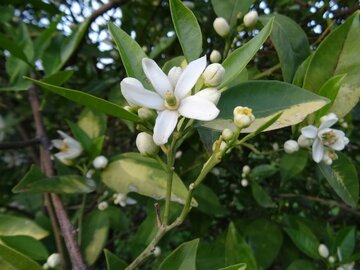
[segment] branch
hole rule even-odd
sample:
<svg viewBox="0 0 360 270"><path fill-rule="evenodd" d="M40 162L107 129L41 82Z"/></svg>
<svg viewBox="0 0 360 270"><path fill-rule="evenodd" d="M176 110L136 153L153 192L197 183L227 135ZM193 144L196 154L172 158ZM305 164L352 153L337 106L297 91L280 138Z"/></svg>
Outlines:
<svg viewBox="0 0 360 270"><path fill-rule="evenodd" d="M110 0L107 4L103 5L92 13L89 18L90 19L90 23L92 22L98 17L102 15L112 8L117 7L126 3L129 0Z"/></svg>
<svg viewBox="0 0 360 270"><path fill-rule="evenodd" d="M23 148L26 147L35 145L40 143L41 140L38 138L32 138L34 139L26 140L27 141L10 142L0 143L0 150L17 149Z"/></svg>

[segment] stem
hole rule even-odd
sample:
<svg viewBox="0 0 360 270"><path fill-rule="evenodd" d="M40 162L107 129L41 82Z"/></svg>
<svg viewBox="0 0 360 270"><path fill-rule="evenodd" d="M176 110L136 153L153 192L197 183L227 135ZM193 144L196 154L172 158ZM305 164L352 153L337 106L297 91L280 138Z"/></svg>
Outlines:
<svg viewBox="0 0 360 270"><path fill-rule="evenodd" d="M40 143L40 139L36 138L35 138L28 140L24 141L14 142L10 142L0 143L0 149L3 150L14 149L18 149L30 146L33 146Z"/></svg>
<svg viewBox="0 0 360 270"><path fill-rule="evenodd" d="M264 77L266 77L270 75L277 70L281 68L281 64L280 63L276 65L256 75L252 78L253 80L260 79Z"/></svg>
<svg viewBox="0 0 360 270"><path fill-rule="evenodd" d="M174 133L174 137L170 146L167 153L167 171L168 175L167 180L166 194L165 203L165 207L163 219L163 224L166 225L168 224L168 219L170 210L171 196L173 178L174 170L174 147L176 143L176 138Z"/></svg>

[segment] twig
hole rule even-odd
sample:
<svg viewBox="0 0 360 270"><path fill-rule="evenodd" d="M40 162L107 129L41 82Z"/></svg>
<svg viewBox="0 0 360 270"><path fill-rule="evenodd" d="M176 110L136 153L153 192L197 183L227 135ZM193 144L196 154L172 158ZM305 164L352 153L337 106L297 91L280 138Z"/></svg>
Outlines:
<svg viewBox="0 0 360 270"><path fill-rule="evenodd" d="M89 18L90 19L90 23L94 21L95 19L103 14L109 10L115 7L125 4L128 0L110 0L108 3L103 5L92 13Z"/></svg>
<svg viewBox="0 0 360 270"><path fill-rule="evenodd" d="M281 64L280 63L276 65L256 75L252 78L253 80L260 79L262 78L270 75L274 72L281 68Z"/></svg>
<svg viewBox="0 0 360 270"><path fill-rule="evenodd" d="M0 150L17 149L23 148L26 147L35 145L40 143L40 139L38 138L34 138L29 140L24 141L12 142L8 142L0 143Z"/></svg>
<svg viewBox="0 0 360 270"><path fill-rule="evenodd" d="M157 227L160 228L162 224L161 220L161 216L160 207L158 203L155 203L154 205L156 213Z"/></svg>
<svg viewBox="0 0 360 270"><path fill-rule="evenodd" d="M321 42L325 37L331 30L335 22L336 21L331 21L327 27L322 33L315 41L312 45L315 45Z"/></svg>
<svg viewBox="0 0 360 270"><path fill-rule="evenodd" d="M50 193L51 202L52 202L61 230L63 236L69 253L72 265L72 269L77 270L82 270L86 269L86 266L81 255L80 250L75 240L74 235L74 230L71 224L67 215L63 204L60 198L57 194ZM29 99L33 114L36 129L36 133L37 137L42 138L40 146L40 156L42 171L49 177L54 175L54 171L52 165L51 158L49 150L50 143L46 135L42 116L40 112L40 103L38 95L38 88L34 85L29 88Z"/></svg>

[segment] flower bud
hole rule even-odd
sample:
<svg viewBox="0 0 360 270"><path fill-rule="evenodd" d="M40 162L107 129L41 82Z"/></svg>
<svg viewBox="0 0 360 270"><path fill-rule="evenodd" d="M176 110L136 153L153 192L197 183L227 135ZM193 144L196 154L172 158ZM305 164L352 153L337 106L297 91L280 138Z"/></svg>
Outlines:
<svg viewBox="0 0 360 270"><path fill-rule="evenodd" d="M252 113L252 109L251 109L247 107L237 106L234 110L233 112L234 116L234 124L239 128L245 128L249 126L255 119L254 115Z"/></svg>
<svg viewBox="0 0 360 270"><path fill-rule="evenodd" d="M279 149L279 144L276 142L272 144L272 147L274 151L278 151Z"/></svg>
<svg viewBox="0 0 360 270"><path fill-rule="evenodd" d="M108 202L104 201L103 201L98 204L98 208L101 212L102 211L108 208Z"/></svg>
<svg viewBox="0 0 360 270"><path fill-rule="evenodd" d="M326 258L329 256L329 251L328 247L324 244L320 244L318 248L318 251L321 257Z"/></svg>
<svg viewBox="0 0 360 270"><path fill-rule="evenodd" d="M244 165L242 169L242 172L246 175L248 175L249 174L251 169L250 170L250 166L246 165Z"/></svg>
<svg viewBox="0 0 360 270"><path fill-rule="evenodd" d="M159 246L155 246L153 252L154 256L157 257L161 255L161 248Z"/></svg>
<svg viewBox="0 0 360 270"><path fill-rule="evenodd" d="M328 259L329 263L333 264L335 261L336 260L335 257L331 256L330 255Z"/></svg>
<svg viewBox="0 0 360 270"><path fill-rule="evenodd" d="M140 119L144 121L151 120L156 118L156 113L154 111L147 108L143 108L143 107L138 110L138 115Z"/></svg>
<svg viewBox="0 0 360 270"><path fill-rule="evenodd" d="M55 253L51 254L47 259L47 263L46 261L47 265L51 268L54 268L61 264L61 258L59 253Z"/></svg>
<svg viewBox="0 0 360 270"><path fill-rule="evenodd" d="M299 150L299 146L297 142L294 140L287 140L284 144L284 150L287 154L291 154L298 151Z"/></svg>
<svg viewBox="0 0 360 270"><path fill-rule="evenodd" d="M215 29L216 33L223 37L227 36L228 35L230 31L230 27L228 23L224 18L220 17L219 17L215 19L213 23L214 31Z"/></svg>
<svg viewBox="0 0 360 270"><path fill-rule="evenodd" d="M228 128L225 128L222 132L222 138L226 141L228 141L232 139L233 135L234 135L232 130Z"/></svg>
<svg viewBox="0 0 360 270"><path fill-rule="evenodd" d="M180 149L179 151L177 151L175 155L175 159L177 159L181 158L181 157L183 153Z"/></svg>
<svg viewBox="0 0 360 270"><path fill-rule="evenodd" d="M310 147L312 145L313 141L312 139L307 138L302 135L301 134L297 140L299 146L303 148Z"/></svg>
<svg viewBox="0 0 360 270"><path fill-rule="evenodd" d="M243 19L244 25L247 27L251 27L255 25L257 23L258 19L258 15L257 11L253 11L255 10L251 11L246 14L245 15Z"/></svg>
<svg viewBox="0 0 360 270"><path fill-rule="evenodd" d="M217 63L213 63L208 66L203 73L203 77L205 85L210 86L215 86L219 85L222 81L224 77L225 73L225 70L221 64Z"/></svg>
<svg viewBox="0 0 360 270"><path fill-rule="evenodd" d="M248 185L248 180L246 179L242 179L241 182L241 186L243 187L247 187Z"/></svg>
<svg viewBox="0 0 360 270"><path fill-rule="evenodd" d="M222 57L221 58L221 53L219 51L215 50L213 50L210 55L210 61L213 63L218 63L220 62Z"/></svg>
<svg viewBox="0 0 360 270"><path fill-rule="evenodd" d="M93 161L93 164L94 168L98 169L102 169L106 167L108 163L108 159L104 156L100 156L96 157Z"/></svg>
<svg viewBox="0 0 360 270"><path fill-rule="evenodd" d="M173 67L169 70L168 75L168 77L173 87L175 88L178 81L181 75L183 70L182 69L181 67Z"/></svg>
<svg viewBox="0 0 360 270"><path fill-rule="evenodd" d="M213 168L211 172L216 176L219 176L220 174L220 170L217 168Z"/></svg>
<svg viewBox="0 0 360 270"><path fill-rule="evenodd" d="M154 143L153 138L152 136L145 132L142 132L138 134L136 140L136 145L139 151L142 155L152 155L157 153L159 149L159 147Z"/></svg>

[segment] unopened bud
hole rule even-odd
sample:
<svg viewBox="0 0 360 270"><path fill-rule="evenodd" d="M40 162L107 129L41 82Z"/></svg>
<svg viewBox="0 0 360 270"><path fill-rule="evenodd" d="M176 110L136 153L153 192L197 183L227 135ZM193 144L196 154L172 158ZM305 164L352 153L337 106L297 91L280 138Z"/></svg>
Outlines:
<svg viewBox="0 0 360 270"><path fill-rule="evenodd" d="M252 109L251 109L247 107L237 106L234 110L233 112L234 116L234 124L239 128L245 128L249 126L255 119L255 117L252 113Z"/></svg>
<svg viewBox="0 0 360 270"><path fill-rule="evenodd" d="M320 244L318 248L318 251L321 257L326 258L329 256L329 251L328 247L324 244Z"/></svg>
<svg viewBox="0 0 360 270"><path fill-rule="evenodd" d="M142 155L152 155L157 153L159 149L159 147L154 143L153 138L152 136L145 132L142 132L138 134L136 140L136 145L139 151Z"/></svg>
<svg viewBox="0 0 360 270"><path fill-rule="evenodd" d="M250 170L250 166L246 165L244 165L242 169L242 171L245 175L249 174L251 169Z"/></svg>
<svg viewBox="0 0 360 270"><path fill-rule="evenodd" d="M221 95L220 91L219 91L215 88L207 88L202 90L197 93L196 92L196 96L200 97L204 99L206 99L210 101L214 104L217 105L217 104L219 100Z"/></svg>
<svg viewBox="0 0 360 270"><path fill-rule="evenodd" d="M246 179L242 179L241 182L241 186L243 187L247 187L248 185L248 180Z"/></svg>
<svg viewBox="0 0 360 270"><path fill-rule="evenodd" d="M333 264L335 261L336 260L335 257L331 256L330 255L328 259L329 263Z"/></svg>
<svg viewBox="0 0 360 270"><path fill-rule="evenodd" d="M219 17L215 19L213 23L214 31L215 29L216 33L223 37L227 36L228 35L230 31L230 27L228 23L224 18L220 17Z"/></svg>
<svg viewBox="0 0 360 270"><path fill-rule="evenodd" d="M147 108L140 108L138 111L138 115L140 119L145 121L153 119L155 119L156 115L157 114L153 111Z"/></svg>
<svg viewBox="0 0 360 270"><path fill-rule="evenodd" d="M234 135L232 130L228 128L227 128L223 130L222 134L222 138L226 141L231 140L233 136Z"/></svg>
<svg viewBox="0 0 360 270"><path fill-rule="evenodd" d="M93 161L93 164L94 168L98 169L102 169L106 167L108 163L108 159L104 156L100 156L96 157Z"/></svg>
<svg viewBox="0 0 360 270"><path fill-rule="evenodd" d="M54 268L61 264L61 258L59 253L55 253L51 254L47 259L47 263L46 261L47 265L51 268Z"/></svg>
<svg viewBox="0 0 360 270"><path fill-rule="evenodd" d="M154 256L157 257L161 255L161 248L159 246L155 246L154 250L153 251Z"/></svg>
<svg viewBox="0 0 360 270"><path fill-rule="evenodd" d="M253 11L255 10L249 12L244 16L243 21L245 26L247 27L251 27L255 25L257 23L258 19L258 15L257 11Z"/></svg>
<svg viewBox="0 0 360 270"><path fill-rule="evenodd" d="M173 67L169 70L168 75L168 77L173 87L175 88L178 81L182 73L182 68L180 67Z"/></svg>
<svg viewBox="0 0 360 270"><path fill-rule="evenodd" d="M210 61L213 63L218 63L220 62L222 57L221 58L221 53L219 51L215 50L213 50L210 55Z"/></svg>
<svg viewBox="0 0 360 270"><path fill-rule="evenodd" d="M108 208L108 202L104 201L103 201L98 204L98 208L101 212L102 211Z"/></svg>
<svg viewBox="0 0 360 270"><path fill-rule="evenodd" d="M294 140L287 140L284 144L284 150L287 154L291 154L298 151L299 150L299 146L297 142Z"/></svg>
<svg viewBox="0 0 360 270"><path fill-rule="evenodd" d="M311 146L313 142L313 140L305 137L302 135L300 135L297 141L299 146L303 148L305 148Z"/></svg>
<svg viewBox="0 0 360 270"><path fill-rule="evenodd" d="M224 77L225 73L225 70L221 64L217 63L213 63L208 66L203 73L203 76L205 85L211 86L215 86L219 85L222 81Z"/></svg>

